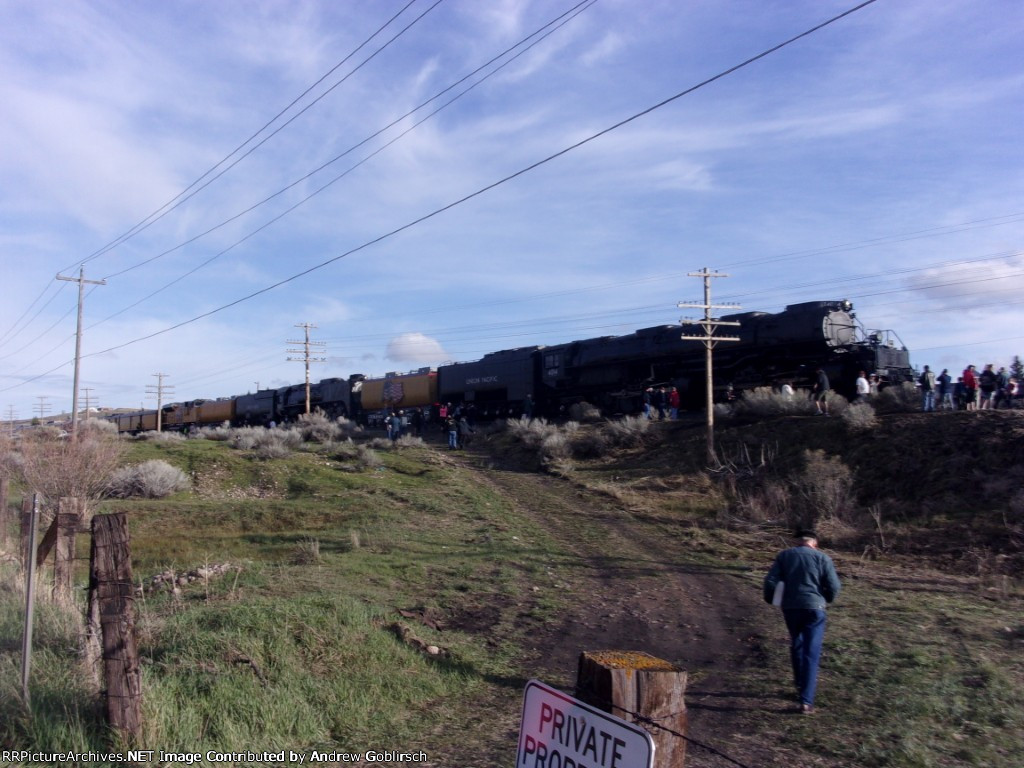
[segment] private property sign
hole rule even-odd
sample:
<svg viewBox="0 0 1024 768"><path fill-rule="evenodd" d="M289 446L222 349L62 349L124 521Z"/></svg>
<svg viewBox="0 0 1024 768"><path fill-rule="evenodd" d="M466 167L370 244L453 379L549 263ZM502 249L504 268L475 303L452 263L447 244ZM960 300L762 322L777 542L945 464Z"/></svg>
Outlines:
<svg viewBox="0 0 1024 768"><path fill-rule="evenodd" d="M573 698L536 680L530 680L525 688L516 768L653 768L654 746L650 735L639 727Z"/></svg>

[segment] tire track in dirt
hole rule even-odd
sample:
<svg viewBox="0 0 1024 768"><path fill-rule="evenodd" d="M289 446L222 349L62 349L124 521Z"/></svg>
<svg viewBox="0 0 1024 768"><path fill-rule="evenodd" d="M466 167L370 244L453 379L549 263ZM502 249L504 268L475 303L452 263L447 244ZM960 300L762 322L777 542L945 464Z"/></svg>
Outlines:
<svg viewBox="0 0 1024 768"><path fill-rule="evenodd" d="M750 733L764 714L787 711L793 703L744 691L737 671L765 664L765 613L756 578L745 567L724 563L715 565L687 554L684 541L666 534L609 499L552 476L484 467L468 456L465 463L478 470L475 474L548 532L571 556L557 566L574 598L560 620L536 631L533 644L534 666L528 674L571 692L579 653L586 650L640 650L675 663L689 672L687 698L690 737L712 746L753 767L772 764L771 747L759 746ZM688 750L687 765L696 767L728 765L726 761L692 745Z"/></svg>

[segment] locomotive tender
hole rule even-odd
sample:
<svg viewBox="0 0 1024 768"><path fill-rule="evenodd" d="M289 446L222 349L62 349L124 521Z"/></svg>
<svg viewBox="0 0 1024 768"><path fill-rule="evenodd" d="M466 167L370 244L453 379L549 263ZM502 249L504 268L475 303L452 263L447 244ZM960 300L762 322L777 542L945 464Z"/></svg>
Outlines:
<svg viewBox="0 0 1024 768"><path fill-rule="evenodd" d="M439 404L471 404L482 419L522 415L528 395L535 402L534 415L555 417L575 402L588 401L609 415L640 412L644 389L653 386L676 386L685 404L703 403L705 387L705 354L702 342L684 339L679 325L660 325L619 336L605 336L550 346L531 346L490 353L479 360L374 377L355 374L346 379L330 378L311 385L311 407L331 417L345 416L365 422L390 409L431 408ZM727 390L737 393L754 387L809 384L818 368L824 369L834 390L851 397L858 372L877 374L883 386L915 379L908 351L891 330L867 330L860 325L848 300L797 303L778 313L749 312L723 316L720 320L740 322L729 332L740 340L716 344L714 355L715 395L721 400ZM171 404L163 408L162 422L169 430L229 422L237 426L289 422L305 411L305 385L299 384L218 400ZM123 432L155 429L155 410L110 416Z"/></svg>

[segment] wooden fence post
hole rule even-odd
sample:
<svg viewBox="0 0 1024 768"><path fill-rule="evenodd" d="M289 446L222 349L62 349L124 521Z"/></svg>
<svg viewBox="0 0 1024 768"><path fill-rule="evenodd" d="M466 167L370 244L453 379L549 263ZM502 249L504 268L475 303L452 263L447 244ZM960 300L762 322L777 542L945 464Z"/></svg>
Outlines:
<svg viewBox="0 0 1024 768"><path fill-rule="evenodd" d="M20 520L20 551L22 558L23 568L27 572L30 567L31 554L30 550L31 542L31 533L33 526L33 504L31 496L27 494L23 499Z"/></svg>
<svg viewBox="0 0 1024 768"><path fill-rule="evenodd" d="M9 500L9 479L5 476L0 477L0 545L6 546L9 537L10 515L8 506Z"/></svg>
<svg viewBox="0 0 1024 768"><path fill-rule="evenodd" d="M55 550L53 596L56 601L69 601L72 595L73 575L75 554L76 534L82 516L81 514L83 507L82 500L75 498L59 498L58 503L58 511L54 523L56 533Z"/></svg>
<svg viewBox="0 0 1024 768"><path fill-rule="evenodd" d="M683 768L685 759L686 741L670 731L686 735L687 719L684 697L687 678L687 673L674 665L645 653L633 651L581 652L578 666L576 698L630 722L638 724L650 733L655 745L654 768ZM655 722L659 727L652 726L647 720Z"/></svg>
<svg viewBox="0 0 1024 768"><path fill-rule="evenodd" d="M135 632L134 584L132 580L129 539L126 514L118 513L93 517L90 565L90 604L94 598L97 602L102 639L103 676L106 692L106 714L108 723L130 742L135 741L141 726L141 686L139 660Z"/></svg>

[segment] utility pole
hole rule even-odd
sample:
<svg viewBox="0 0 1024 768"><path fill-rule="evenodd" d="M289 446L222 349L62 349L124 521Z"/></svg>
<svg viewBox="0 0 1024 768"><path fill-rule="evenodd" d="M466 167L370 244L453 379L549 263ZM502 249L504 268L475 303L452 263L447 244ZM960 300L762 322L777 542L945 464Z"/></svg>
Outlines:
<svg viewBox="0 0 1024 768"><path fill-rule="evenodd" d="M91 406L91 402L90 393L95 390L92 388L83 388L85 403L84 417L87 422L89 418L89 414Z"/></svg>
<svg viewBox="0 0 1024 768"><path fill-rule="evenodd" d="M44 421L45 417L50 411L50 406L48 402L50 396L37 396L37 398L40 402L35 407L41 424Z"/></svg>
<svg viewBox="0 0 1024 768"><path fill-rule="evenodd" d="M78 414L78 398L82 332L83 314L84 284L105 285L105 280L95 281L84 279L84 265L81 265L79 278L65 277L58 274L55 279L63 281L78 282L78 305L75 358L74 369L72 414L71 435L76 437Z"/></svg>
<svg viewBox="0 0 1024 768"><path fill-rule="evenodd" d="M158 381L156 385L147 385L147 395L151 396L155 396L157 402L156 413L156 430L158 433L162 431L162 406L164 393L171 393L174 389L173 385L168 386L163 384L164 378L169 375L165 373L154 373L153 376L157 377Z"/></svg>
<svg viewBox="0 0 1024 768"><path fill-rule="evenodd" d="M704 344L706 352L705 362L706 372L706 414L707 436L707 455L709 464L714 464L717 459L714 446L713 362L713 349L719 341L739 341L739 336L716 336L715 331L721 326L740 326L739 322L718 320L712 316L712 309L739 309L739 304L711 304L711 278L726 277L730 275L710 271L706 268L700 272L690 272L687 276L703 278L704 288L704 303L690 302L681 302L677 306L681 308L704 308L704 320L691 320L683 317L680 322L685 325L702 325L703 334L697 335L682 334L681 339L701 340Z"/></svg>
<svg viewBox="0 0 1024 768"><path fill-rule="evenodd" d="M300 354L304 356L298 358L288 357L287 361L297 361L305 363L305 412L308 416L311 411L310 364L314 362L326 362L326 357L311 357L311 347L324 348L327 342L310 341L310 330L316 328L316 325L309 323L302 323L295 326L305 329L305 341L293 340L288 340L287 344L303 344L303 349L288 349L287 352L293 354Z"/></svg>
<svg viewBox="0 0 1024 768"><path fill-rule="evenodd" d="M9 405L7 409L7 419L10 425L10 433L12 437L15 433L15 424L16 414L14 406Z"/></svg>

